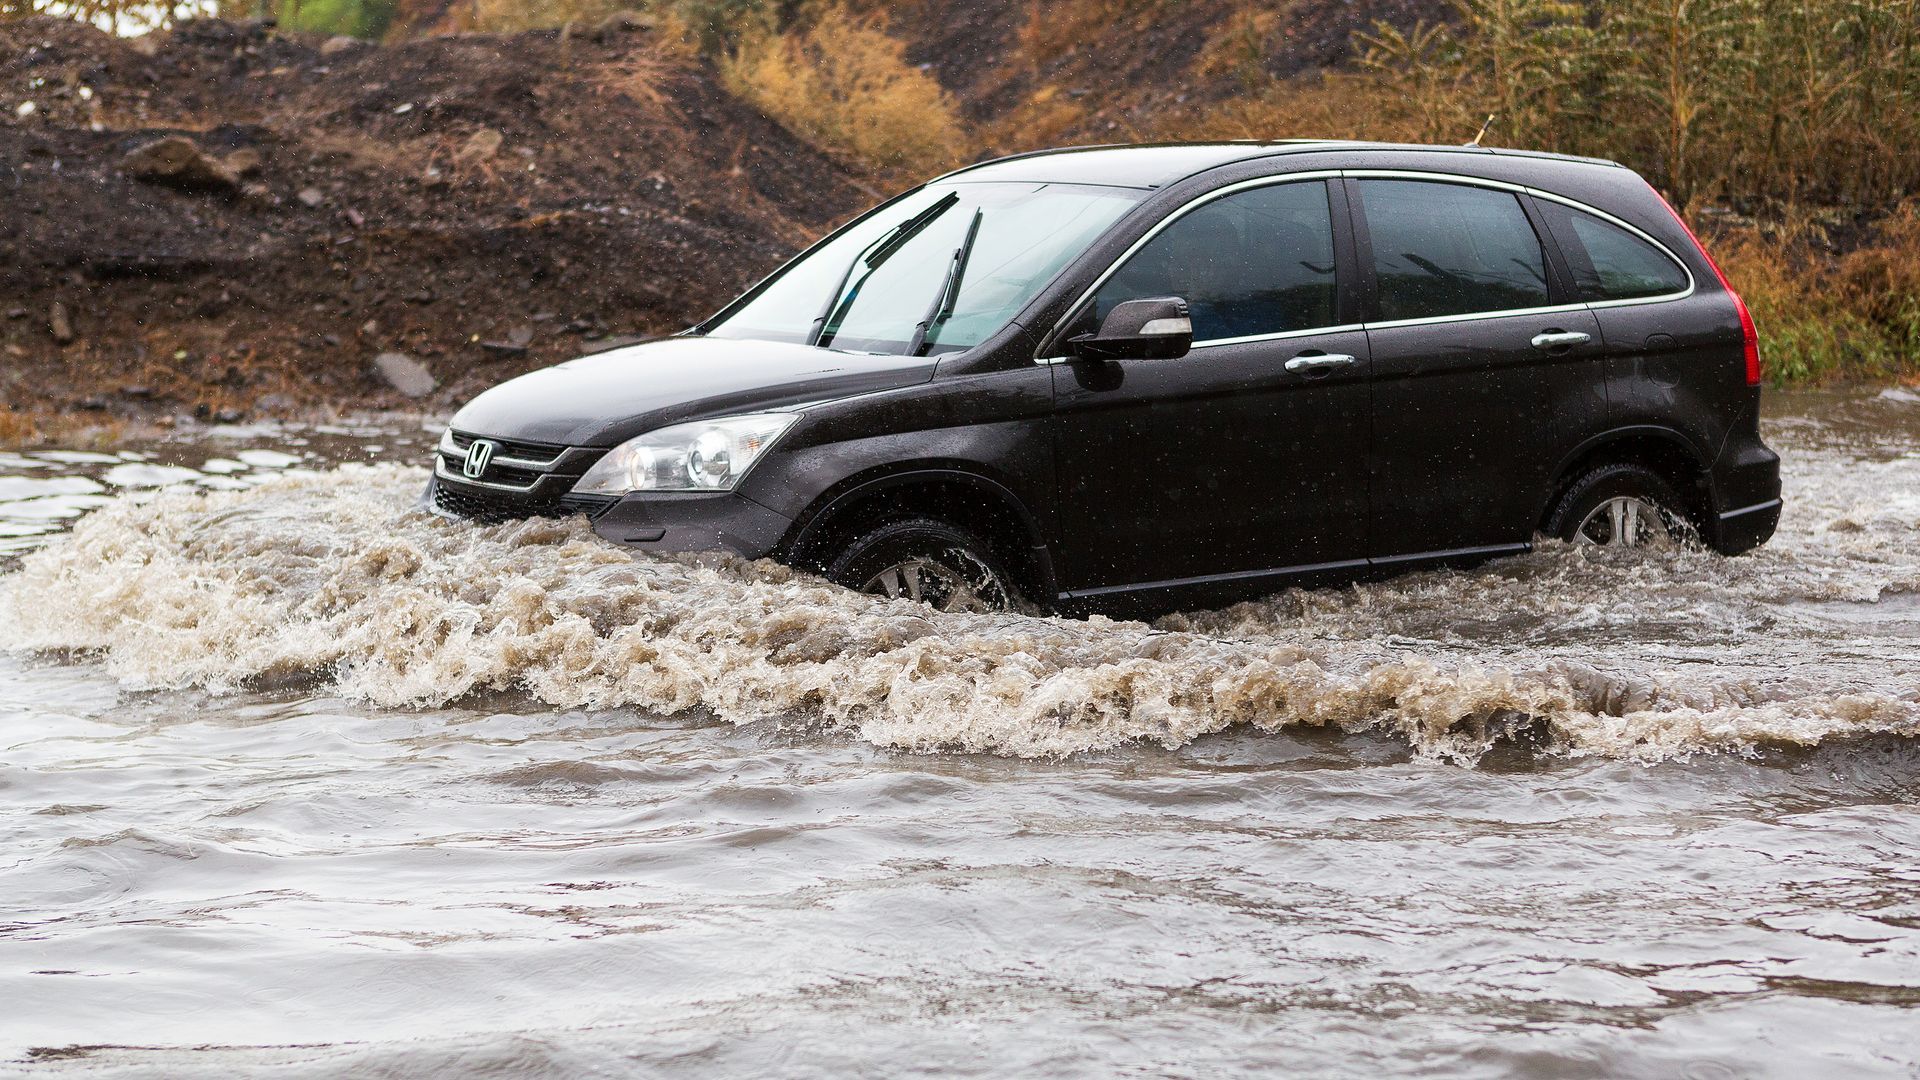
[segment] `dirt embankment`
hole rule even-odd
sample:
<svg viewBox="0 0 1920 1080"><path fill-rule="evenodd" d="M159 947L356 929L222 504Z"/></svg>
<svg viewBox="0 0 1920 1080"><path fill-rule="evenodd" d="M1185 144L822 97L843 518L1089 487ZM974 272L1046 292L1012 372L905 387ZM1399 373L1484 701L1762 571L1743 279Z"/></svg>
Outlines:
<svg viewBox="0 0 1920 1080"><path fill-rule="evenodd" d="M1286 0L1261 5L1241 0L1187 0L1178 4L1143 0L1091 0L1038 4L1028 0L980 0L960 6L947 0L869 0L885 14L890 32L908 42L909 59L926 67L959 102L965 115L1000 150L1025 150L1033 132L1075 142L1127 140L1142 130L1163 130L1157 118L1243 95L1268 79L1286 79L1350 62L1356 50L1356 36L1380 24L1406 29L1422 22L1448 22L1457 12L1450 0ZM1271 138L1311 135L1315 132L1275 131Z"/></svg>
<svg viewBox="0 0 1920 1080"><path fill-rule="evenodd" d="M167 37L128 42L65 21L42 19L0 25L0 428L10 412L238 415L315 405L383 405L398 395L370 363L380 353L403 352L426 366L439 384L423 403L444 404L500 378L630 336L669 332L704 314L870 197L844 168L721 91L705 69L635 32L436 38L393 47L293 39L249 23L193 22ZM150 149L168 136L189 138L203 157L178 144Z"/></svg>

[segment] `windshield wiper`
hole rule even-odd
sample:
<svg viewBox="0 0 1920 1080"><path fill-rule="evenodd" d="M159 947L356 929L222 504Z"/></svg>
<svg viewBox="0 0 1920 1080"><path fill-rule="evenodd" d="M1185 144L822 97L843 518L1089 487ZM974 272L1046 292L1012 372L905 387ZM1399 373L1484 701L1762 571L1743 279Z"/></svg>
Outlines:
<svg viewBox="0 0 1920 1080"><path fill-rule="evenodd" d="M984 209L976 209L963 242L954 252L940 289L926 315L917 325L905 355L920 356L929 346L929 338L953 316L956 307L959 293L984 216Z"/></svg>
<svg viewBox="0 0 1920 1080"><path fill-rule="evenodd" d="M813 331L808 344L824 348L828 345L867 281L882 265L936 219L959 202L958 192L949 193L909 219L855 257L837 283L820 314L813 322ZM847 285L863 262L867 269L849 293Z"/></svg>

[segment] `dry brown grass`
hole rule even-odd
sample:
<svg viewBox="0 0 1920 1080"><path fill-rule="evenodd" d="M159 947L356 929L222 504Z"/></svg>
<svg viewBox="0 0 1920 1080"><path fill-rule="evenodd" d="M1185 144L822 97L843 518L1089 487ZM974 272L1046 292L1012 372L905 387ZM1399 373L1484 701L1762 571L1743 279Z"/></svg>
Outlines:
<svg viewBox="0 0 1920 1080"><path fill-rule="evenodd" d="M561 27L570 23L591 27L617 12L634 8L634 3L618 0L476 0L470 5L461 5L460 19L467 29L496 33L514 33L535 29Z"/></svg>
<svg viewBox="0 0 1920 1080"><path fill-rule="evenodd" d="M1075 51L1082 43L1111 35L1117 27L1139 27L1159 5L1153 0L1077 0L1068 4L1052 0L1031 0L1027 17L1018 30L1017 46L1022 56L1035 62Z"/></svg>
<svg viewBox="0 0 1920 1080"><path fill-rule="evenodd" d="M1195 66L1195 73L1204 76L1234 76L1249 90L1255 89L1264 81L1269 43L1284 24L1287 16L1286 5L1266 4L1247 4L1215 27Z"/></svg>
<svg viewBox="0 0 1920 1080"><path fill-rule="evenodd" d="M37 427L31 415L10 411L0 411L0 448L23 446L33 442L37 435Z"/></svg>
<svg viewBox="0 0 1920 1080"><path fill-rule="evenodd" d="M1761 334L1763 358L1769 377L1777 382L1811 384L1857 381L1920 381L1920 202L1910 201L1877 225L1865 243L1837 258L1828 234L1848 222L1806 212L1770 222L1707 222L1710 244L1724 271L1749 304Z"/></svg>
<svg viewBox="0 0 1920 1080"><path fill-rule="evenodd" d="M983 141L988 145L1018 150L1037 149L1074 141L1070 134L1084 127L1090 114L1084 103L1057 85L1046 85L983 129Z"/></svg>
<svg viewBox="0 0 1920 1080"><path fill-rule="evenodd" d="M1148 139L1249 139L1314 138L1406 141L1422 139L1428 119L1419 103L1366 75L1328 72L1272 84L1259 93L1187 111L1159 115L1133 132L1136 137Z"/></svg>
<svg viewBox="0 0 1920 1080"><path fill-rule="evenodd" d="M799 135L820 146L847 154L882 170L907 169L920 173L935 172L964 158L971 143L954 102L931 76L906 62L904 44L888 34L878 17L858 15L838 2L823 9L809 27L783 35L762 34L743 42L735 55L722 59L722 70L729 88Z"/></svg>
<svg viewBox="0 0 1920 1080"><path fill-rule="evenodd" d="M104 418L97 415L58 411L35 412L0 411L0 449L16 449L57 446L68 449L91 450L111 449L123 445L130 429L124 421Z"/></svg>

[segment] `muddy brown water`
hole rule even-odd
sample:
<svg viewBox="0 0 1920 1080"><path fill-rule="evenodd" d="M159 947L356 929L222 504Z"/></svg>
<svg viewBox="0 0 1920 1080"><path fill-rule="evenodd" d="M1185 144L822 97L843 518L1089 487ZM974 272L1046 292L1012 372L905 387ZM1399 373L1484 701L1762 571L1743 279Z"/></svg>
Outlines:
<svg viewBox="0 0 1920 1080"><path fill-rule="evenodd" d="M473 528L412 511L433 431L416 424L214 430L108 454L0 454L0 1073L143 1075L983 1075L1920 1076L1920 395L1775 395L1766 436L1786 456L1788 510L1777 540L1749 558L1551 548L1468 572L1423 574L1142 624L948 615L848 594L768 565L632 560L564 522Z"/></svg>

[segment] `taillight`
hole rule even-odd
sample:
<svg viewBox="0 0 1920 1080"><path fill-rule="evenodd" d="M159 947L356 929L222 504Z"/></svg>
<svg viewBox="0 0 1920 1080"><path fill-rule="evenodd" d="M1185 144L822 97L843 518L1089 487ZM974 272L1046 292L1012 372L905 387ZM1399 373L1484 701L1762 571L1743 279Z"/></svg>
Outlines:
<svg viewBox="0 0 1920 1080"><path fill-rule="evenodd" d="M1746 304L1738 293L1729 288L1729 292L1734 298L1744 337L1743 341L1746 369L1747 383L1751 388L1761 385L1762 373L1757 330L1755 323ZM1725 281L1724 273L1720 278Z"/></svg>
<svg viewBox="0 0 1920 1080"><path fill-rule="evenodd" d="M1763 382L1757 328L1746 303L1733 287L1723 271L1682 216L1649 184L1649 188L1678 224L1713 271L1735 304L1742 332L1747 385L1758 386Z"/></svg>

